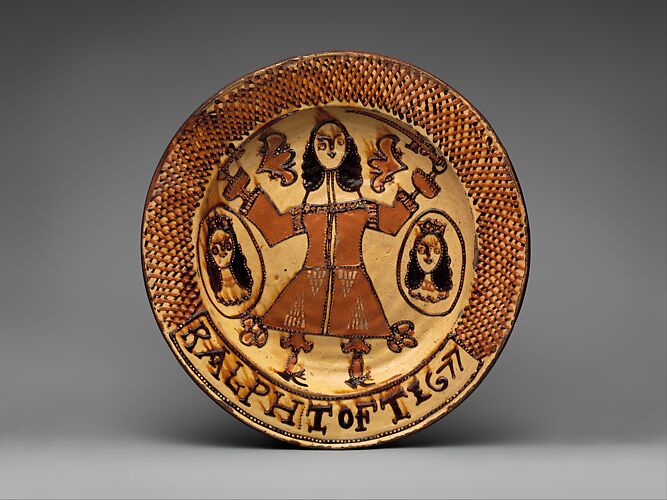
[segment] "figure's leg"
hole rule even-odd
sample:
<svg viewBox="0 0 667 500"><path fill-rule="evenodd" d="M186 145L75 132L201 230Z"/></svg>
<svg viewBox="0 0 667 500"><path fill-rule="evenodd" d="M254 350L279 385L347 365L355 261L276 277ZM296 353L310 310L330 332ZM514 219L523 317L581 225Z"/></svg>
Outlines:
<svg viewBox="0 0 667 500"><path fill-rule="evenodd" d="M304 387L308 385L300 381L305 380L304 369L296 371L296 366L298 362L298 355L300 351L307 353L311 351L314 344L306 339L304 334L300 333L291 333L285 337L281 337L280 344L283 349L290 349L286 363L285 370L278 373L282 378L288 381L292 381L296 384Z"/></svg>
<svg viewBox="0 0 667 500"><path fill-rule="evenodd" d="M370 371L364 373L364 365L363 354L370 352L371 346L359 337L352 337L346 342L341 343L342 352L346 354L352 353L351 361L348 372L350 377L346 382L350 387L355 388L359 386L367 387L374 384L369 382L370 378Z"/></svg>

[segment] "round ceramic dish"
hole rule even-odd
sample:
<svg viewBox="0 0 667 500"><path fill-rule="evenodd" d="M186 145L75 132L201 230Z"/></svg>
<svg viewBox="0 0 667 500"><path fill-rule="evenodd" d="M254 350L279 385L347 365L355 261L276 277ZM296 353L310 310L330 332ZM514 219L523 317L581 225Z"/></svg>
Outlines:
<svg viewBox="0 0 667 500"><path fill-rule="evenodd" d="M489 124L467 100L441 80L407 63L376 55L340 52L293 58L252 73L225 87L195 111L170 141L149 187L142 227L142 262L149 300L162 333L182 366L206 393L239 420L271 436L305 446L335 448L367 446L396 439L426 427L456 407L485 376L505 344L517 316L525 288L529 258L527 217L519 185L507 154Z"/></svg>

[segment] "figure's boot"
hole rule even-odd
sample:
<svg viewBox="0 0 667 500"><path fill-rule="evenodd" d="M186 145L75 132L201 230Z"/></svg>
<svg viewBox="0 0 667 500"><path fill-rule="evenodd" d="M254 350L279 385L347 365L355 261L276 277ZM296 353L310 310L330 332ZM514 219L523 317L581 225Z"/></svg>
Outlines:
<svg viewBox="0 0 667 500"><path fill-rule="evenodd" d="M348 372L350 377L345 383L355 389L360 386L366 387L374 384L371 382L367 382L371 379L370 371L364 373L364 365L363 354L370 352L371 346L362 339L356 337L351 339L346 343L341 343L342 352L346 354L352 353L352 356Z"/></svg>
<svg viewBox="0 0 667 500"><path fill-rule="evenodd" d="M300 333L294 333L280 339L280 344L282 348L291 349L286 361L285 370L278 373L281 377L287 381L292 381L299 386L308 387L302 380L305 380L305 370L303 369L297 371L296 368L298 361L298 355L301 350L306 353L311 351L314 344L306 339L304 335Z"/></svg>

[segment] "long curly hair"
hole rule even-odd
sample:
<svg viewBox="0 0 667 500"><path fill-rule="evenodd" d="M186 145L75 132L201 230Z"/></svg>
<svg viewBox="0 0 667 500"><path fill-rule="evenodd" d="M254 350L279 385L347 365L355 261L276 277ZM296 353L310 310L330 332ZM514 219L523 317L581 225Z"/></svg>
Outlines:
<svg viewBox="0 0 667 500"><path fill-rule="evenodd" d="M429 234L435 236L438 240L442 249L439 260L431 275L432 281L435 288L441 292L446 292L452 289L453 285L452 279L451 262L451 258L449 257L447 245L444 238L444 227L441 229L428 227L427 230L421 232L417 237L410 252L410 258L407 271L405 278L405 282L408 289L415 290L421 286L426 274L420 265L417 256L417 249L420 242Z"/></svg>
<svg viewBox="0 0 667 500"><path fill-rule="evenodd" d="M252 289L253 279L247 264L246 258L239 244L230 218L217 213L212 215L206 220L207 228L207 240L205 258L210 284L216 294L222 290L222 277L221 270L215 261L211 252L211 242L213 234L219 230L223 231L230 235L233 243L232 256L229 267L232 275L238 286L245 290L249 291Z"/></svg>
<svg viewBox="0 0 667 500"><path fill-rule="evenodd" d="M342 130L346 140L346 151L345 156L336 170L336 181L340 188L346 191L351 192L358 191L363 182L361 161L356 144L342 123L335 119L331 119L318 123L312 131L304 152L302 166L302 178L305 189L310 192L319 188L323 183L325 176L325 168L321 165L316 156L314 144L317 130L326 124L334 124Z"/></svg>

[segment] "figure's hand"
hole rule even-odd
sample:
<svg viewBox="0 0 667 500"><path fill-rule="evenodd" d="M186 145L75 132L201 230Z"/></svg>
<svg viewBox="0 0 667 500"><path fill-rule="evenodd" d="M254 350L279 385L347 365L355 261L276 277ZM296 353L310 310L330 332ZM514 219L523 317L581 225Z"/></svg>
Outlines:
<svg viewBox="0 0 667 500"><path fill-rule="evenodd" d="M242 328L239 332L239 338L242 344L249 346L255 346L259 348L263 347L266 343L268 338L268 334L267 330L262 323L260 318L253 316L251 316L241 320L241 324Z"/></svg>
<svg viewBox="0 0 667 500"><path fill-rule="evenodd" d="M239 168L238 172L230 179L227 185L223 191L223 196L226 200L230 201L240 196L246 195L246 188L250 181L250 179L248 175L243 169Z"/></svg>
<svg viewBox="0 0 667 500"><path fill-rule="evenodd" d="M411 214L415 213L419 209L419 205L415 198L419 191L415 191L415 193L411 194L408 193L402 189L399 189L396 196L396 200L405 206Z"/></svg>
<svg viewBox="0 0 667 500"><path fill-rule="evenodd" d="M441 189L436 182L432 175L428 174L421 169L417 168L412 175L412 182L416 190L421 194L427 198L430 199L434 198L439 193Z"/></svg>

